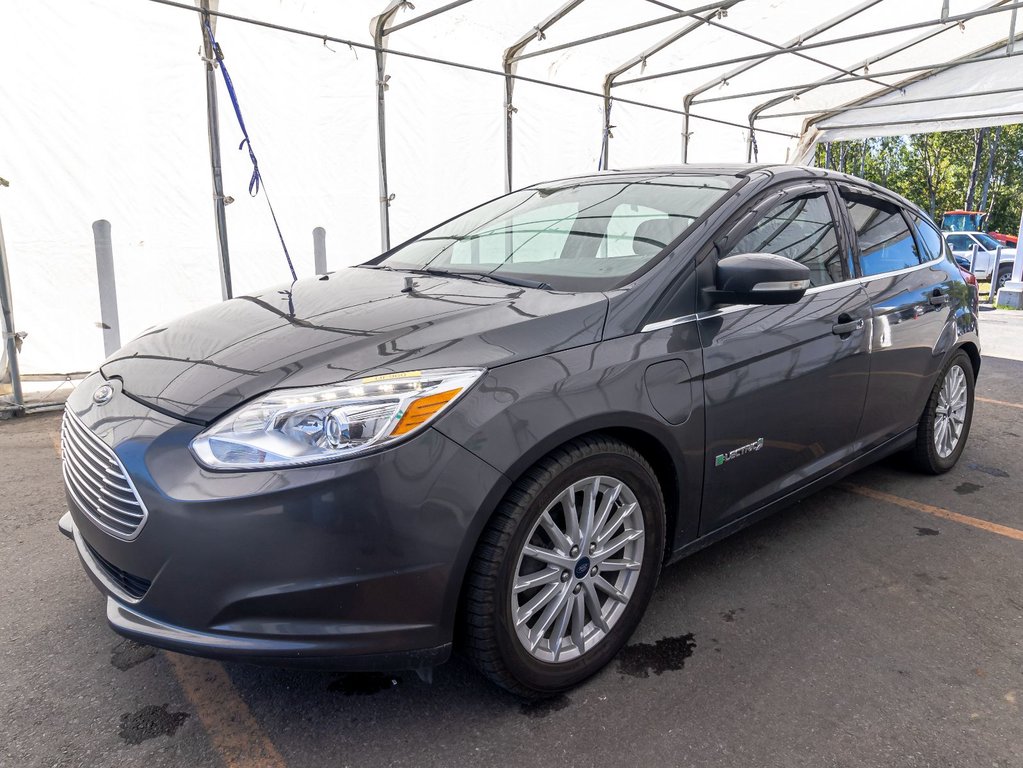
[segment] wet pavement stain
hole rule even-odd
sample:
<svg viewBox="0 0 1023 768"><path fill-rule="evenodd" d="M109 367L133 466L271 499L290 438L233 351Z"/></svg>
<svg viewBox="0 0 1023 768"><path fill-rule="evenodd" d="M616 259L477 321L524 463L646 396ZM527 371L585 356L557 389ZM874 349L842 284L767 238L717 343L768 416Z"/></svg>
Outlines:
<svg viewBox="0 0 1023 768"><path fill-rule="evenodd" d="M726 622L734 622L736 619L736 613L744 613L744 608L740 608L736 609L730 609L726 611L719 614L722 620Z"/></svg>
<svg viewBox="0 0 1023 768"><path fill-rule="evenodd" d="M971 494L983 488L984 486L967 481L960 484L954 488L955 492L964 495Z"/></svg>
<svg viewBox="0 0 1023 768"><path fill-rule="evenodd" d="M674 671L682 669L686 659L692 655L696 645L692 632L681 636L664 638L653 644L641 643L627 646L618 654L619 672L637 678L648 678L650 672L659 675L667 671Z"/></svg>
<svg viewBox="0 0 1023 768"><path fill-rule="evenodd" d="M551 714L565 709L571 704L571 700L562 693L556 696L538 701L523 703L520 707L521 714L531 718L538 719L545 718Z"/></svg>
<svg viewBox="0 0 1023 768"><path fill-rule="evenodd" d="M940 534L940 531L931 528L923 527L915 527L917 537L918 536L935 536Z"/></svg>
<svg viewBox="0 0 1023 768"><path fill-rule="evenodd" d="M996 477L1003 478L1007 478L1011 476L1005 471L999 468L982 465L971 461L967 466L971 469Z"/></svg>
<svg viewBox="0 0 1023 768"><path fill-rule="evenodd" d="M184 712L167 712L167 704L161 705L147 705L132 713L125 713L120 716L120 722L118 734L123 741L132 745L137 745L144 741L160 736L173 736L189 715Z"/></svg>
<svg viewBox="0 0 1023 768"><path fill-rule="evenodd" d="M398 677L386 674L368 673L349 673L341 675L330 683L327 689L332 692L339 692L349 696L356 695L372 695L387 690L396 689L402 680Z"/></svg>
<svg viewBox="0 0 1023 768"><path fill-rule="evenodd" d="M152 647L141 644L129 639L125 639L111 648L110 664L121 671L126 671L154 657L157 651Z"/></svg>

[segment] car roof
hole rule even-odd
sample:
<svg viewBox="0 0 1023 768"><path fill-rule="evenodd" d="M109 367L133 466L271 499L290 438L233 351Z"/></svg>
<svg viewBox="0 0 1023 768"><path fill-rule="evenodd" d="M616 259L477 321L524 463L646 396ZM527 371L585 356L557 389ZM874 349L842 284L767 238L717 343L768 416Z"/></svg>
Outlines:
<svg viewBox="0 0 1023 768"><path fill-rule="evenodd" d="M842 172L805 165L750 163L708 163L704 164L679 164L657 165L599 171L535 184L529 187L555 187L561 184L598 183L611 177L632 178L656 175L669 176L727 176L755 181L765 184L778 181L819 180L823 179L839 182L870 191L879 196L888 198L907 208L924 219L933 222L930 216L916 204L891 190L864 179Z"/></svg>

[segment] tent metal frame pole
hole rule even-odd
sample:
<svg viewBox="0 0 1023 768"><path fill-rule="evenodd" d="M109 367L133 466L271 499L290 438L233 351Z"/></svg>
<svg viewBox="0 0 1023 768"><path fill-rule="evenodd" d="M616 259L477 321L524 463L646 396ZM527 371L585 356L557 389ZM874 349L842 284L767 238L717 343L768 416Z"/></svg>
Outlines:
<svg viewBox="0 0 1023 768"><path fill-rule="evenodd" d="M938 69L925 71L898 83L854 100L838 108L820 112L803 122L802 135L805 136L811 127L822 120L857 109L871 101L895 90L901 90L914 83L927 78L940 71L980 60L1000 60L1003 56L987 57L983 55L1005 46L1007 41L999 41L942 66ZM899 53L912 46L957 27L951 26L941 30L933 31L917 37L908 43L873 57L873 61L879 61L889 56ZM773 99L760 105L750 113L751 127L763 111L788 101L792 94ZM813 89L807 89L800 92L801 95Z"/></svg>
<svg viewBox="0 0 1023 768"><path fill-rule="evenodd" d="M513 58L515 62L548 54L590 43L604 40L616 36L685 18L699 18L702 13L719 9L724 4L721 0L720 1L697 7L687 11L671 8L675 13L635 24L613 29L605 32L531 52L520 54Z"/></svg>
<svg viewBox="0 0 1023 768"><path fill-rule="evenodd" d="M381 252L390 251L390 219L389 210L392 197L389 191L387 168L386 133L386 104L385 94L387 89L386 58L386 27L397 12L404 4L404 0L390 0L382 13L371 20L373 34L376 69L376 94L378 145L378 166Z"/></svg>
<svg viewBox="0 0 1023 768"><path fill-rule="evenodd" d="M604 170L608 168L611 131L610 114L612 102L611 92L615 79L634 67L644 63L652 56L657 54L698 29L711 22L713 17L741 2L741 0L723 0L715 7L708 10L704 16L696 15L694 21L641 52L606 74L603 83L604 119L601 166Z"/></svg>
<svg viewBox="0 0 1023 768"><path fill-rule="evenodd" d="M514 114L516 110L513 103L516 63L521 58L519 54L531 41L543 39L546 31L582 3L584 0L569 0L523 35L504 51L502 58L505 96L504 105L505 114L504 132L505 192L512 192L513 186Z"/></svg>
<svg viewBox="0 0 1023 768"><path fill-rule="evenodd" d="M912 123L919 124L939 123L949 121L957 121L976 120L988 118L998 118L1023 116L1023 109L1004 112L998 112L969 115L960 115L926 118L913 118ZM829 125L826 130L837 130L859 128L876 128L892 125L891 121L869 123L860 123L844 125Z"/></svg>
<svg viewBox="0 0 1023 768"><path fill-rule="evenodd" d="M801 96L805 93L829 85L837 85L866 80L866 76L842 76L835 79L830 79L808 83L795 84L696 101L695 104L705 104L765 95L782 92L787 92L786 96L780 99L779 103L791 100L794 95ZM917 73L935 73L948 69L970 64L997 61L1023 55L1023 51L1010 55L988 56L958 59L951 62L934 63L879 72L874 76L883 77ZM885 86L889 90L898 90L905 87L906 82ZM1004 47L1007 41L1001 40L997 47ZM874 92L874 97L881 94ZM796 95L791 92L800 91Z"/></svg>
<svg viewBox="0 0 1023 768"><path fill-rule="evenodd" d="M684 122L682 163L688 162L690 111L694 99L709 90L766 62L769 58L762 58L758 60L744 63L733 69L724 75L714 78L690 92L683 98ZM883 0L865 0L860 4L837 16L821 24L806 30L782 46L790 48L824 33L876 5Z"/></svg>
<svg viewBox="0 0 1023 768"><path fill-rule="evenodd" d="M1014 93L1023 91L1023 86L1017 87L978 91L969 93L934 96L900 100L893 102L881 104L871 104L867 103L845 107L840 110L832 110L833 114L840 114L846 111L889 108L912 104L921 104L936 101L944 101ZM756 118L761 121L770 119L807 116L819 116L823 113L818 109L760 115ZM870 95L869 100L876 99L878 94Z"/></svg>
<svg viewBox="0 0 1023 768"><path fill-rule="evenodd" d="M965 22L973 19L1023 8L1023 2L1018 2L980 9L966 13L949 16L947 20L933 19L904 25L865 32L861 34L831 39L814 43L807 43L781 50L756 53L693 66L650 75L646 75L617 82L614 86L619 87L642 82L711 69L723 66L779 56L893 34L953 23L957 25L961 21Z"/></svg>
<svg viewBox="0 0 1023 768"><path fill-rule="evenodd" d="M24 406L24 400L22 388L18 355L18 337L14 323L13 304L5 242L3 235L2 222L0 222L0 312L2 312L2 321L0 325L2 329L11 382L13 405L14 413L20 413Z"/></svg>
<svg viewBox="0 0 1023 768"><path fill-rule="evenodd" d="M309 38L321 42L335 43L354 49L372 51L381 50L392 56L431 63L452 68L500 77L509 76L501 70L484 67L401 50L387 49L371 44L279 24L275 24L252 18L224 12L210 11L210 15L258 27ZM516 74L511 74L512 79L521 82L526 82L553 89L602 99L601 92ZM629 98L616 97L616 101L657 111L682 115L682 110ZM199 8L172 0L148 0L150 2L197 13ZM704 115L692 115L709 122L734 127L746 127L733 121ZM772 134L788 138L799 138L794 134L782 131L764 131Z"/></svg>
<svg viewBox="0 0 1023 768"><path fill-rule="evenodd" d="M444 13L448 11L473 1L471 0L454 0L454 1L430 11L420 14L413 18L406 21L387 28L382 32L385 37L399 30Z"/></svg>
<svg viewBox="0 0 1023 768"><path fill-rule="evenodd" d="M200 11L200 22L203 39L203 54L205 69L206 107L210 166L212 179L214 218L215 223L222 299L226 301L233 297L233 292L226 217L226 208L223 183L219 114L214 51L205 25L215 26L215 20L211 20L210 0L201 0Z"/></svg>

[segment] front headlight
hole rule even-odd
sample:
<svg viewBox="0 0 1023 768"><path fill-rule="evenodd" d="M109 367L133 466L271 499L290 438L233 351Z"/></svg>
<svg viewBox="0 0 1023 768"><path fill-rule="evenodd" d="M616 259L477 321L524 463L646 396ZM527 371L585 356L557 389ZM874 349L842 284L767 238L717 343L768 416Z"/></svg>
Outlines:
<svg viewBox="0 0 1023 768"><path fill-rule="evenodd" d="M321 387L283 390L269 393L222 418L192 441L191 448L200 463L211 469L260 469L313 464L361 454L405 437L424 427L478 380L485 369L452 368L383 375Z"/></svg>

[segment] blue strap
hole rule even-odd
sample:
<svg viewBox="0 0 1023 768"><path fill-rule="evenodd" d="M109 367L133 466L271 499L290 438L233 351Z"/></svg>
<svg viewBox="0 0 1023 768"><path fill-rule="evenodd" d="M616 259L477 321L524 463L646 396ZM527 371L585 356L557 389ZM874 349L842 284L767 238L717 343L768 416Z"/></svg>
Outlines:
<svg viewBox="0 0 1023 768"><path fill-rule="evenodd" d="M224 62L224 57L219 45L215 40L208 16L203 21L216 59L220 69L242 133L244 138L237 149L247 148L249 156L253 169L248 188L250 196L257 196L262 185L265 197L293 279L297 281L297 276L280 227L269 197L265 189L258 164L247 129L244 122L234 85Z"/></svg>

